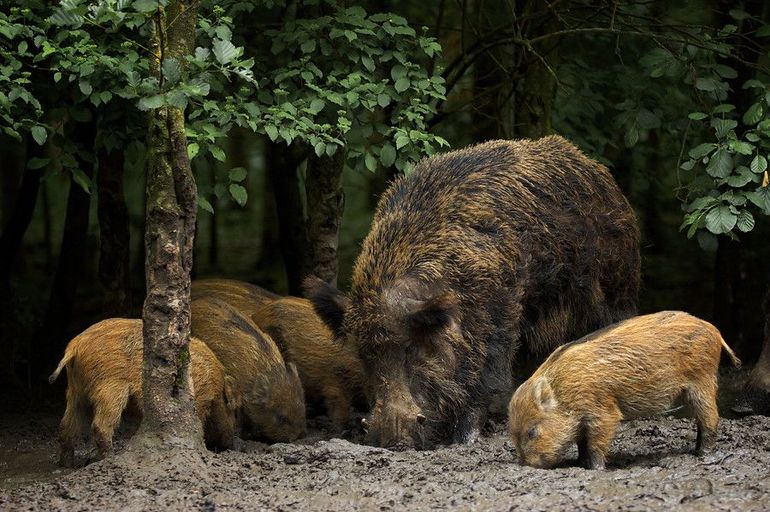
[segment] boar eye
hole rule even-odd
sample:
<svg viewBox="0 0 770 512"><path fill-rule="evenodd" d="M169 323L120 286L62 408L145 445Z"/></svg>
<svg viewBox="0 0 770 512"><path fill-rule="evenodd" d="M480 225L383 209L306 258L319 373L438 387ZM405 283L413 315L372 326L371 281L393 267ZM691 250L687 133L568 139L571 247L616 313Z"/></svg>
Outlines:
<svg viewBox="0 0 770 512"><path fill-rule="evenodd" d="M538 430L536 426L535 426L528 428L527 434L527 438L531 440L536 438L538 435Z"/></svg>

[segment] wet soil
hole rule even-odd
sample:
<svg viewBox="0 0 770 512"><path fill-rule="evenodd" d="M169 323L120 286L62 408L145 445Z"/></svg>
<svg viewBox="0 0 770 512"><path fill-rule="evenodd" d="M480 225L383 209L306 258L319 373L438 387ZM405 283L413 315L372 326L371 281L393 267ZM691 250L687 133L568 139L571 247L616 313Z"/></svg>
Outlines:
<svg viewBox="0 0 770 512"><path fill-rule="evenodd" d="M607 471L593 471L575 467L573 462L551 471L518 466L503 424L495 424L475 444L444 447L431 451L389 451L326 436L322 419L313 423L312 435L296 444L241 443L240 450L220 453L177 452L148 457L125 450L130 424L116 438L117 456L71 471L55 466L55 433L58 417L50 412L0 417L0 510L434 510L729 510L770 510L770 418L761 416L721 420L717 451L703 457L692 455L696 430L693 420L671 416L623 423L614 443ZM78 454L83 462L89 455L86 446ZM572 461L578 456L574 447L569 456Z"/></svg>

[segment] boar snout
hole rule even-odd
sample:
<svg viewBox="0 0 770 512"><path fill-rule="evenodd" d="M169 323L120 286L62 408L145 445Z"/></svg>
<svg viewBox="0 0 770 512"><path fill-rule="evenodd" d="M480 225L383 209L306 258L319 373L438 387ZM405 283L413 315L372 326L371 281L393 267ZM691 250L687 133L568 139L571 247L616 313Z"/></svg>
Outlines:
<svg viewBox="0 0 770 512"><path fill-rule="evenodd" d="M390 404L385 406L376 406L371 416L367 419L362 419L361 425L366 433L365 440L367 444L393 449L423 448L423 431L426 417L415 404Z"/></svg>

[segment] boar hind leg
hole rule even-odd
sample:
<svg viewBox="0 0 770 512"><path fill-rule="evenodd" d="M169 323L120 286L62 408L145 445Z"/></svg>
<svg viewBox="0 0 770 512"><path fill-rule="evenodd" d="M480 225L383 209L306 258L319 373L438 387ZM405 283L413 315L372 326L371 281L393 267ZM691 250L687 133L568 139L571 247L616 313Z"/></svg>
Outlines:
<svg viewBox="0 0 770 512"><path fill-rule="evenodd" d="M616 407L605 411L601 411L598 416L586 421L583 426L583 432L581 438L578 442L579 459L582 465L588 469L593 469L600 470L605 469L605 465L610 446L614 438L619 424L622 418L620 411Z"/></svg>
<svg viewBox="0 0 770 512"><path fill-rule="evenodd" d="M127 384L110 385L103 386L96 395L94 399L94 417L92 427L95 440L100 457L104 457L109 454L112 448L112 442L114 431L120 422L122 413L126 407L129 399L129 388Z"/></svg>
<svg viewBox="0 0 770 512"><path fill-rule="evenodd" d="M697 424L696 453L703 454L713 450L716 444L717 433L719 417L716 399L717 385L715 377L711 376L693 385L688 389L686 395Z"/></svg>
<svg viewBox="0 0 770 512"><path fill-rule="evenodd" d="M66 467L74 467L74 449L75 443L87 429L87 408L83 402L72 392L68 388L66 409L60 424L59 437L60 450L59 461L60 465Z"/></svg>

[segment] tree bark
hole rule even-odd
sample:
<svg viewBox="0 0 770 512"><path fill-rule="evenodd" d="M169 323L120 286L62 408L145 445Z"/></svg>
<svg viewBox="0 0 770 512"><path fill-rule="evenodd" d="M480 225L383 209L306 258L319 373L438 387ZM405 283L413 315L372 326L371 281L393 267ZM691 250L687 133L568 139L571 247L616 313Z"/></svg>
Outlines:
<svg viewBox="0 0 770 512"><path fill-rule="evenodd" d="M304 159L306 153L296 146L285 147L279 144L269 143L269 159L268 170L273 188L275 198L280 235L280 247L286 270L289 295L302 295L302 281L304 274L307 245L307 230L304 218L304 210L297 173L298 166Z"/></svg>
<svg viewBox="0 0 770 512"><path fill-rule="evenodd" d="M106 317L126 316L129 310L130 276L130 238L128 220L128 211L123 192L123 172L124 156L122 151L116 150L109 152L103 149L98 154L97 190L98 194L98 213L100 237L99 278L105 294L103 312Z"/></svg>
<svg viewBox="0 0 770 512"><path fill-rule="evenodd" d="M344 166L345 158L343 149L338 149L331 157L327 156L318 157L314 154L308 159L306 185L307 211L308 257L305 270L305 275L313 275L333 285L337 285L339 231L344 205L344 195L341 184L342 173Z"/></svg>
<svg viewBox="0 0 770 512"><path fill-rule="evenodd" d="M190 309L190 280L197 209L197 192L188 156L184 124L184 112L179 108L163 107L153 111L150 116L148 138L149 151L146 192L147 199L145 240L147 293L143 309L144 358L143 373L143 421L134 443L144 447L157 448L185 447L198 450L203 448L202 427L195 412L192 385L189 371ZM159 14L154 35L156 50L165 58L176 58L181 64L193 48L197 3L178 0L170 3L166 11ZM153 61L154 70L159 76L158 63ZM175 20L169 27L167 20Z"/></svg>

